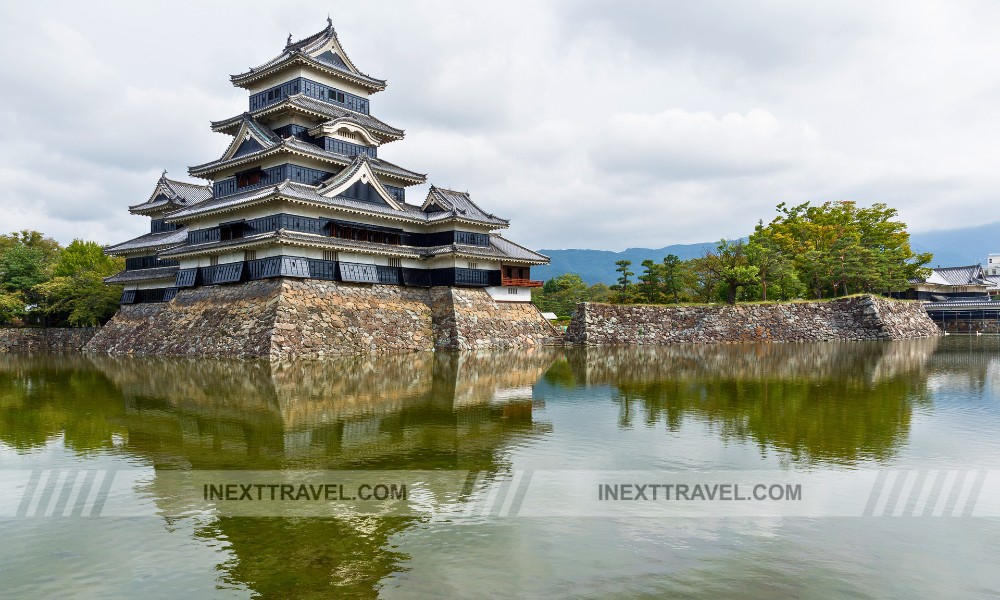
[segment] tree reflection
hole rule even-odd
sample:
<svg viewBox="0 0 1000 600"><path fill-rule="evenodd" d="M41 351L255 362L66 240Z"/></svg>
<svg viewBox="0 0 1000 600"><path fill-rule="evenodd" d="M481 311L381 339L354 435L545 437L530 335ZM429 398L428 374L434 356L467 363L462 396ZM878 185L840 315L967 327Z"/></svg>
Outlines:
<svg viewBox="0 0 1000 600"><path fill-rule="evenodd" d="M706 422L722 440L753 441L763 449L776 448L797 461L820 461L851 464L861 460L886 460L907 440L913 406L929 403L926 366L939 341L935 338L892 342L846 342L842 343L642 347L589 349L570 354L556 381L565 384L568 371L575 385L611 384L617 389L613 399L619 406L619 427L632 427L638 419L650 427L662 421L671 432L679 429L686 418Z"/></svg>
<svg viewBox="0 0 1000 600"><path fill-rule="evenodd" d="M171 469L328 470L340 469L480 471L487 479L505 469L505 449L550 431L549 425L534 420L532 387L555 358L552 349L522 353L417 354L278 363L246 361L93 357L0 356L0 440L19 451L31 451L62 435L66 446L81 453L98 450L119 453L152 465L158 473ZM392 548L391 537L417 523L413 517L297 518L222 517L200 524L196 534L207 542L227 548L232 558L221 565L220 585L246 585L263 598L373 597L385 577L405 569L406 556ZM157 476L139 492L152 498L164 515L176 515L177 490Z"/></svg>

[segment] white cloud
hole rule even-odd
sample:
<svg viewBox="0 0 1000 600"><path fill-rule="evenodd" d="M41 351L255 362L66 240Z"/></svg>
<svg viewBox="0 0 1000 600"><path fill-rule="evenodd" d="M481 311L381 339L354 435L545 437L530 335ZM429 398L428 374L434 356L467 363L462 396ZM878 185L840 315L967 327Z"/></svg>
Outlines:
<svg viewBox="0 0 1000 600"><path fill-rule="evenodd" d="M994 220L1000 118L993 109L1000 97L1000 42L991 29L1000 11L993 3L847 2L806 5L788 0L735 5L727 2L533 2L479 3L398 1L340 6L333 17L343 44L362 70L390 81L388 90L372 98L373 114L408 131L407 139L382 148L381 156L422 173L436 184L469 191L486 208L514 221L509 236L535 247L622 248L702 241L745 234L758 219L770 219L775 203L842 199L890 202L916 230L963 226L972 219ZM121 241L144 230L146 220L126 214L126 206L144 201L162 168L182 177L187 166L217 158L228 139L209 131L208 123L246 110L246 93L229 85L228 76L279 53L289 29L299 38L322 27L326 13L304 0L285 3L112 3L102 8L67 1L21 6L0 24L0 124L0 229L37 228L64 241L80 235L103 242ZM422 200L423 188L410 190L410 201Z"/></svg>

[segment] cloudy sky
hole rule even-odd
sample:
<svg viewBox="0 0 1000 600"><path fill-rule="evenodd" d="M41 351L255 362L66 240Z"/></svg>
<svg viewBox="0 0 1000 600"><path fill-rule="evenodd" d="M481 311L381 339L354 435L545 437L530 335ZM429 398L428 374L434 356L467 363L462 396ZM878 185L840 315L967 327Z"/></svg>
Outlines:
<svg viewBox="0 0 1000 600"><path fill-rule="evenodd" d="M439 186L469 191L482 206L514 221L508 235L533 247L621 249L636 246L656 247L745 235L759 218L770 219L776 203L851 199L863 203L883 201L897 207L914 232L1000 221L1000 47L1000 4L993 2L614 1L582 0L471 2L437 0L360 2L33 2L1 0L0 49L0 230L36 228L66 243L76 236L108 244L145 232L148 220L127 214L126 206L146 200L161 170L185 179L187 166L218 158L231 138L210 131L207 123L246 111L247 93L230 85L227 77L277 55L290 31L298 39L323 28L329 11L347 52L363 72L389 80L389 89L374 96L371 113L407 132L407 138L380 149L381 157L422 173ZM409 189L408 201L419 204L426 189Z"/></svg>

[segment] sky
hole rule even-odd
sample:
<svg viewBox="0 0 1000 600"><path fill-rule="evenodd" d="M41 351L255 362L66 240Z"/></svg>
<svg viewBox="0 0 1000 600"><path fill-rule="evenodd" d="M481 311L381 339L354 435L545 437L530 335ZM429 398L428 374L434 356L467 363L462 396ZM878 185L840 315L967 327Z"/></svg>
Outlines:
<svg viewBox="0 0 1000 600"><path fill-rule="evenodd" d="M126 207L147 200L161 172L188 181L187 167L219 158L232 138L211 132L208 124L247 110L247 91L232 86L228 78L279 54L290 31L297 40L324 28L329 13L349 57L364 73L388 80L388 89L371 97L371 114L406 131L406 139L379 148L379 156L427 176L430 184L469 192L483 208L513 221L505 235L530 247L620 249L738 238L775 215L775 204L845 200L893 205L914 232L999 222L1000 106L1000 3L965 1L625 1L574 0L481 2L451 0L168 2L0 1L0 231L37 229L66 244L76 237L111 244L148 231L148 218L130 215ZM407 202L422 203L427 185L407 189Z"/></svg>

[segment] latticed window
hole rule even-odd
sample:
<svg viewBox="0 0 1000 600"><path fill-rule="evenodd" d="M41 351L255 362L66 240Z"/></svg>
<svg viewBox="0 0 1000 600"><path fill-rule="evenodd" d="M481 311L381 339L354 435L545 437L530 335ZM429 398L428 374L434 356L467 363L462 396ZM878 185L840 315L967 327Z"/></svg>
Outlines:
<svg viewBox="0 0 1000 600"><path fill-rule="evenodd" d="M257 256L256 255L256 250L246 250L244 253L244 259L245 261L249 261L256 260Z"/></svg>
<svg viewBox="0 0 1000 600"><path fill-rule="evenodd" d="M323 250L323 260L332 261L337 261L337 252L333 250Z"/></svg>
<svg viewBox="0 0 1000 600"><path fill-rule="evenodd" d="M210 266L217 266L219 263L219 257L216 255L214 255L209 258L209 262Z"/></svg>
<svg viewBox="0 0 1000 600"><path fill-rule="evenodd" d="M391 267L401 267L401 259L399 258L388 258L388 266Z"/></svg>

